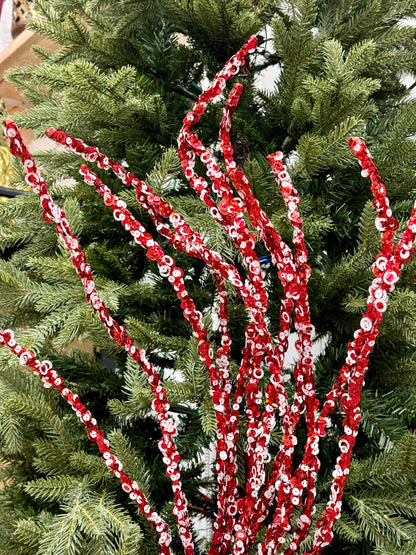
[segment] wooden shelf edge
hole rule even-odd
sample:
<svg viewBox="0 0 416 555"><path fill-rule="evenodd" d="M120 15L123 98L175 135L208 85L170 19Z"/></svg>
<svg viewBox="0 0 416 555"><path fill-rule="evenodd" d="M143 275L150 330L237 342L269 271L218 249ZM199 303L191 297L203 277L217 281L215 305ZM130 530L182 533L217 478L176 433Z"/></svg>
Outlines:
<svg viewBox="0 0 416 555"><path fill-rule="evenodd" d="M16 58L21 56L21 54L29 52L32 45L36 43L37 34L29 30L25 30L16 37L5 49L0 52L0 76L3 77L6 70L16 65Z"/></svg>
<svg viewBox="0 0 416 555"><path fill-rule="evenodd" d="M6 71L12 68L27 65L35 65L40 62L32 50L32 46L38 45L52 49L56 49L57 45L39 34L26 29L16 37L4 50L0 52L0 95L5 101L8 108L11 112L22 108L28 104L18 89L6 81L5 76Z"/></svg>

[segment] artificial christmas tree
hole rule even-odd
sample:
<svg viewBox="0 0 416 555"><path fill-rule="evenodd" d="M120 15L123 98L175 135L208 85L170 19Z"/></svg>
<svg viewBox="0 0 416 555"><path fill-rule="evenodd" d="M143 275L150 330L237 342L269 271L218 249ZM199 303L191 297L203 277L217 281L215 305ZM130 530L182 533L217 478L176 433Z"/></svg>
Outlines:
<svg viewBox="0 0 416 555"><path fill-rule="evenodd" d="M366 136L399 216L406 218L412 204L414 143L407 138L414 130L414 102L403 102L407 92L398 79L400 70L413 71L414 29L397 24L414 13L413 3L343 3L335 8L328 3L303 2L281 5L215 2L202 14L200 5L169 2L136 6L123 2L111 7L85 2L69 6L64 2L41 4L45 20L33 24L67 46L60 53L47 56L38 70L19 70L15 75L38 106L19 120L40 129L52 124L79 136L127 164L138 176L151 172L146 182L204 235L209 245L244 274L242 262L202 206L187 193L172 146L182 118L192 105L200 75L216 70L250 33L273 21L275 52L267 48L241 71L245 91L235 115L231 140L237 165L248 173L255 195L285 241L291 241L291 226L264 157L277 148L283 149L302 199L306 243L309 253L312 321L328 345L317 361L318 397L323 400L347 351L347 344L365 309L365 292L371 281L371 264L378 250L378 232L373 229L374 211L346 143L353 130ZM135 514L85 443L81 429L61 425L69 415L48 390L46 394L2 352L6 365L2 378L3 441L5 457L15 482L3 491L3 506L10 516L1 531L6 552L41 553L157 550L157 542L140 541ZM154 463L142 443L151 430L150 422L143 437L129 422L144 415L152 402L137 368L112 346L86 305L68 259L45 223L40 233L35 199L28 195L1 210L3 245L23 245L2 267L4 324L32 326L21 333L23 343L68 371L64 377L83 391L110 430L118 423L125 433L113 433L118 458L130 460L134 474ZM415 405L410 389L413 379L414 299L411 262L389 303L369 370L363 404L363 426L344 502L344 517L336 524L332 552L412 551L414 509L412 476L415 463L413 424ZM156 266L128 244L85 185L78 183L74 189L55 187L75 232L79 235L105 303L123 319L136 342L150 352L151 361L160 367L168 397L184 431L178 450L194 461L199 449L209 444L216 426L208 379L188 327L176 324L180 309L169 289L155 277ZM212 341L219 343L224 333L211 314L214 286L204 264L176 258L191 280L190 292L202 314ZM235 379L235 363L240 361L246 321L243 298L228 290L230 311L231 377ZM78 335L114 353L119 372L100 370L88 356L61 350ZM324 501L335 458L342 420L335 421L322 451L318 501ZM76 176L78 160L62 151L41 157L48 176ZM267 270L270 330L277 336L282 289L273 270ZM222 105L213 103L198 128L203 143L215 147ZM282 68L274 95L257 91L254 77L266 64ZM244 460L245 441L236 442L240 483L244 484L244 461L250 476L250 447ZM151 220L136 207L133 193L119 192L130 209L153 230ZM155 501L169 523L169 509L158 491ZM160 469L140 488L162 483ZM110 525L106 519L117 508L121 523ZM215 510L215 500L197 500L209 511ZM294 457L300 457L307 437L301 438ZM187 496L198 485L189 481L183 485ZM276 453L279 437L271 437L272 455ZM240 432L254 424L250 413ZM237 208L227 201L221 206L224 211ZM180 47L177 32L189 40ZM75 13L90 25L83 28ZM102 408L106 400L113 416ZM392 482L386 487L386 468ZM295 387L287 371L289 389ZM394 488L404 492L399 501ZM96 511L105 502L106 512ZM24 493L15 486L25 483ZM121 190L115 180L111 189Z"/></svg>

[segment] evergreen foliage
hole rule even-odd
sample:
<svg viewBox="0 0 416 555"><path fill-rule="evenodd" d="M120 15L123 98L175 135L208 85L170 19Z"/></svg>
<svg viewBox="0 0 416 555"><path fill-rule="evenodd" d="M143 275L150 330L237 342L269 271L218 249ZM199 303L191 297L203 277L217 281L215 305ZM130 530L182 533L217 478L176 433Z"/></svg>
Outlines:
<svg viewBox="0 0 416 555"><path fill-rule="evenodd" d="M362 178L347 145L349 135L360 134L368 143L402 226L415 197L416 103L400 80L404 72L416 77L416 30L406 19L416 17L416 0L373 0L144 0L35 0L37 15L29 26L61 46L56 52L36 48L41 64L13 69L8 76L35 106L14 116L17 123L42 133L47 126L61 127L124 163L173 205L227 260L240 264L228 240L184 183L174 145L183 118L208 78L254 33L259 33L260 47L243 74L244 94L234 118L233 137L236 160L249 176L255 194L283 238L290 242L290 227L282 200L266 161L266 154L282 149L302 199L301 207L312 270L310 293L313 324L325 345L317 360L318 391L323 396L332 383L362 313L378 243L368 183ZM169 523L171 497L157 445L159 431L150 409L151 397L140 369L112 342L84 298L83 289L52 227L43 223L37 197L27 193L0 205L0 325L20 329L20 342L44 358L50 359L80 394L110 438L115 453ZM153 532L109 474L75 418L52 390L46 390L2 349L0 356L0 515L0 555L157 554ZM212 469L205 457L217 429L207 374L172 290L157 274L156 268L115 224L110 213L78 176L79 159L62 149L39 154L44 173L84 249L103 300L159 369L180 428L183 486L195 518L202 512L211 518L215 509ZM369 372L362 404L363 418L343 509L329 553L410 555L416 552L416 297L416 260L410 263L389 303ZM213 341L220 342L216 320L212 312L214 287L204 265L177 254L173 255L184 270L191 295L202 312ZM319 500L324 502L336 451L340 421L322 448ZM245 315L240 299L231 291L232 358L239 361ZM202 136L215 150L222 106L213 104L198 126ZM97 172L154 233L150 219L138 208L133 193L105 173ZM277 330L281 288L274 273L265 266L270 285L271 329ZM114 368L106 368L96 356L80 349L79 341L111 356ZM274 90L261 90L261 75L266 69L275 75ZM27 188L17 167L12 180L15 187ZM244 474L244 444L240 446L241 470ZM207 538L201 538L200 553L204 552ZM271 443L278 450L278 433Z"/></svg>

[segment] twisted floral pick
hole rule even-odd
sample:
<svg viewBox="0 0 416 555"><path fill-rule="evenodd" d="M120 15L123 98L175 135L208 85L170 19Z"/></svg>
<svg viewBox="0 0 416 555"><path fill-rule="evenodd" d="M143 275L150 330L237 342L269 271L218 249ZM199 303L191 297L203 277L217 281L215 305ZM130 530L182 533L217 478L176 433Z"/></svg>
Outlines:
<svg viewBox="0 0 416 555"><path fill-rule="evenodd" d="M310 269L298 206L300 198L282 161L281 152L267 157L279 184L293 230L294 253L282 239L252 193L247 176L236 167L230 136L232 117L243 91L242 84L236 83L229 93L220 125L220 148L224 158L226 171L192 129L202 116L208 104L224 92L229 79L235 76L257 44L252 36L217 75L186 117L178 139L178 153L186 179L230 238L241 256L243 267L241 272L208 247L201 235L142 181L93 147L50 127L47 135L101 168L110 169L128 186L133 184L139 205L150 214L158 232L177 250L204 261L212 274L216 286L222 341L215 354L201 316L186 289L183 271L133 216L124 203L84 164L80 171L85 181L96 189L123 227L157 264L159 271L172 285L198 344L198 354L209 371L212 398L217 419L216 466L218 493L218 511L209 555L242 555L250 550L274 503L265 539L258 546L258 554L275 554L286 544L285 555L297 553L312 524L319 466L319 443L339 402L344 419L329 500L319 520L309 555L319 555L332 540L334 523L340 517L342 497L361 416L359 406L364 379L388 298L400 276L403 266L411 259L416 235L416 210L414 206L404 233L395 248L394 233L398 225L392 214L385 188L364 142L356 137L349 142L362 167L362 175L370 178L382 248L373 266L374 279L370 287L366 310L348 348L346 360L320 411L315 392L314 364L311 350L313 329L308 302L308 284ZM44 182L12 121L4 123L12 152L23 161L27 182L40 197L44 219L55 223L57 232L68 249L88 300L112 337L143 368L154 396L153 407L161 424L162 438L159 444L171 479L175 502L173 509L185 554L191 555L194 551L186 500L180 479L179 458L174 439L176 432L165 391L157 372L121 326L110 316L95 287L91 270L63 212L50 196ZM46 387L54 387L67 400L87 428L88 438L96 443L108 466L157 531L162 555L170 555L170 531L166 524L150 507L144 495L122 470L121 463L113 454L91 415L47 361L42 362L15 342L12 331L0 329L0 340L42 379ZM236 383L232 383L229 372L231 339L228 327L229 314L225 284L227 280L237 289L246 308L249 321L245 329L245 344ZM272 339L267 322L268 297L265 278L256 249L256 238L246 222L246 215L269 253L283 288L280 329L277 337ZM298 334L297 348L299 357L294 369L295 389L294 402L290 404L282 375L283 364L292 322ZM240 412L245 401L247 418L246 457L248 468L244 494L240 496L237 481L237 447ZM283 439L266 482L265 465L269 458L269 439L279 417L282 425ZM304 410L308 440L298 468L293 468L297 426ZM196 156L206 167L209 181L195 172ZM296 506L301 510L295 526L293 522ZM285 536L294 528L289 542Z"/></svg>
<svg viewBox="0 0 416 555"><path fill-rule="evenodd" d="M28 367L41 378L45 388L52 388L58 391L76 413L81 422L87 429L88 439L96 444L103 457L104 461L108 468L119 480L124 491L129 494L130 498L137 503L139 509L157 532L159 537L160 553L164 555L173 555L169 546L172 539L167 525L151 507L145 495L139 488L137 482L131 480L128 475L124 473L122 463L112 452L108 441L105 437L103 431L98 428L96 420L80 400L77 394L73 393L65 384L64 380L52 366L50 361L39 361L33 353L20 346L15 340L13 331L9 329L4 330L0 327L0 346L5 345L14 354L18 357L21 365Z"/></svg>
<svg viewBox="0 0 416 555"><path fill-rule="evenodd" d="M161 384L159 374L147 359L144 351L136 347L133 341L127 334L124 327L118 324L109 314L95 287L91 269L81 248L78 239L73 235L65 214L52 199L48 192L47 186L38 170L13 121L5 120L5 131L10 140L10 148L12 153L22 161L25 171L25 179L34 191L39 196L45 221L55 223L57 233L70 252L72 261L77 273L81 279L87 300L105 326L109 334L119 345L124 347L130 357L139 364L147 376L150 388L154 396L154 400L152 405L158 416L162 433L162 438L158 445L167 463L167 473L171 480L175 499L175 503L173 509L186 553L190 555L194 553L186 500L181 485L178 465L180 458L176 448L174 437L176 433L174 420L168 415L169 405L165 390Z"/></svg>

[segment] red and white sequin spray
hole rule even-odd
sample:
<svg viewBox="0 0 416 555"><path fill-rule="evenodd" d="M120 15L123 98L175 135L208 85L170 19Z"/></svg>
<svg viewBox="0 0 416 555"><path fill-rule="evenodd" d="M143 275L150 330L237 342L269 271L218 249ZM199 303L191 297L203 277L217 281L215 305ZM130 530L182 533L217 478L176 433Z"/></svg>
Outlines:
<svg viewBox="0 0 416 555"><path fill-rule="evenodd" d="M350 139L350 146L362 167L362 175L370 178L377 216L375 224L381 235L381 250L372 266L374 279L370 286L366 310L348 348L346 360L321 408L315 393L315 370L312 352L313 327L308 303L308 282L311 271L298 206L301 201L279 152L269 155L268 160L278 182L292 226L294 251L283 241L252 192L249 179L236 165L230 138L232 118L244 88L238 82L231 88L219 127L219 143L225 170L192 129L203 115L209 103L224 93L228 80L235 76L257 44L257 38L251 37L216 76L185 118L178 139L178 153L186 180L230 238L243 264L242 272L208 247L201 234L191 228L185 219L147 185L122 166L82 141L52 128L45 130L48 136L102 169L111 170L125 185L134 187L138 203L151 217L159 234L176 250L204 261L217 288L216 303L222 340L215 352L209 340L209 333L186 287L183 270L117 197L86 164L79 169L83 179L96 190L116 219L156 264L159 272L172 286L198 345L198 352L209 373L212 398L217 420L216 451L217 511L209 555L242 555L248 553L268 518L269 523L263 540L258 546L258 554L271 555L283 550L285 555L296 554L310 530L315 509L316 483L319 467L319 446L338 404L344 420L328 503L318 521L309 555L319 555L332 540L334 523L340 517L342 497L361 416L359 407L364 378L390 293L394 288L404 266L412 257L416 231L416 207L412 211L405 230L395 247L394 236L399 224L392 214L386 191L365 143L359 138ZM112 337L144 371L154 398L152 406L160 423L162 438L159 444L171 480L174 500L173 511L184 552L189 555L194 553L187 503L180 478L180 458L175 441L176 430L166 393L158 373L121 325L112 318L96 289L91 270L77 238L73 234L63 211L52 199L44 182L13 121L5 120L5 134L10 140L11 152L22 160L27 183L39 197L45 221L51 222L70 253L72 261L84 287L86 298ZM88 438L96 443L107 465L156 530L161 554L170 554L171 532L168 526L151 507L136 483L126 475L93 417L48 361L40 362L35 355L15 342L13 331L0 329L0 343L6 346L49 387L56 389L68 402L87 429ZM236 382L232 382L229 371L231 342L226 281L236 289L247 312L248 322L245 328L245 342ZM268 325L268 287L256 248L258 241L266 248L283 288L279 333L273 338ZM291 325L296 328L298 357L294 372L295 390L294 401L290 403L282 373ZM244 496L239 494L237 479L237 441L243 402L247 424L246 451L247 472ZM293 462L299 419L305 412L307 440L302 461L295 467ZM279 418L283 440L267 477L264 465L270 460L269 440ZM196 156L205 165L207 178L197 174L195 168ZM301 510L295 523L296 507Z"/></svg>

